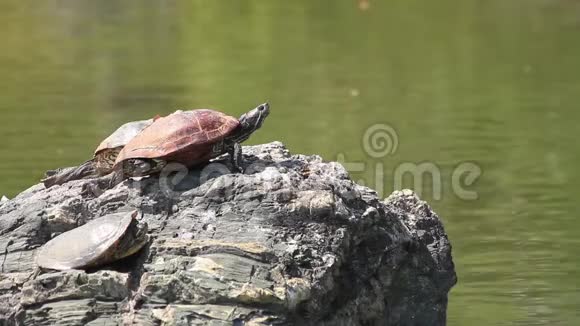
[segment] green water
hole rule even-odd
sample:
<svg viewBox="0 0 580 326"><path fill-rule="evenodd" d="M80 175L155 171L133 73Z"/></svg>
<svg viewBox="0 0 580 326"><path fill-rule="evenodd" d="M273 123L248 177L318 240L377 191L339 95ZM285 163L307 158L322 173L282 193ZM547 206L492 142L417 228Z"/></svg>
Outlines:
<svg viewBox="0 0 580 326"><path fill-rule="evenodd" d="M371 1L368 11L361 10L355 1L322 0L264 1L150 1L146 7L139 1L27 1L3 0L0 4L0 194L12 196L37 182L46 169L78 163L90 157L97 143L123 122L165 114L180 108L215 107L236 116L267 100L273 111L263 127L248 143L282 140L295 153L317 153L329 160L343 159L350 165L354 177L387 194L392 191L399 166L429 162L441 172L437 182L427 182L417 188L443 218L452 243L459 282L450 294L448 325L580 325L580 275L578 197L580 149L577 145L580 96L580 2L569 0L543 0ZM378 157L369 156L363 145L365 131L377 123L389 125L397 134L398 148ZM468 161L483 174L461 188L476 193L478 200L469 200L453 186L452 177L458 166ZM441 196L434 189L441 184ZM412 186L408 178L403 185Z"/></svg>

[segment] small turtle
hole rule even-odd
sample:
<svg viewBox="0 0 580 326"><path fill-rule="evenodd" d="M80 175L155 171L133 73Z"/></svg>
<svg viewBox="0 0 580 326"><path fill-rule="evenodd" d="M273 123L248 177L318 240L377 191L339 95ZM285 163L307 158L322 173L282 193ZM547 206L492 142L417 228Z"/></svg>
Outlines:
<svg viewBox="0 0 580 326"><path fill-rule="evenodd" d="M138 211L109 214L91 221L79 227L63 233L46 243L40 250L36 258L37 265L42 268L49 269L61 270L94 268L129 256L137 252L148 242L147 227L146 223L138 223L136 219Z"/></svg>
<svg viewBox="0 0 580 326"><path fill-rule="evenodd" d="M214 110L204 109L177 112L166 117L159 118L150 126L126 144L119 154L115 163L114 172L102 178L93 180L85 185L85 193L88 191L95 195L101 194L103 187L110 188L116 185L126 178L149 175L160 171L169 163L180 163L188 167L197 166L225 153L229 153L233 165L236 170L241 171L242 155L240 143L248 139L253 132L260 128L263 122L269 113L269 105L265 103L244 114L238 119Z"/></svg>
<svg viewBox="0 0 580 326"><path fill-rule="evenodd" d="M55 170L46 171L46 178L42 180L46 188L56 185L60 185L70 181L86 178L92 178L106 175L111 173L116 159L120 151L127 143L144 129L153 123L157 117L153 119L130 122L123 125L104 140L100 144L95 151L93 159L87 161L79 166L63 168Z"/></svg>

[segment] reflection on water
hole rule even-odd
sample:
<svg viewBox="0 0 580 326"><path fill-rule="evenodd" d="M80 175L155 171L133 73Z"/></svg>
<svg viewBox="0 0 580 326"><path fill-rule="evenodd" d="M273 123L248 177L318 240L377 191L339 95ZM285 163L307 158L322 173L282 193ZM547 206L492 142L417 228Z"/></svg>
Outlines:
<svg viewBox="0 0 580 326"><path fill-rule="evenodd" d="M158 1L145 7L138 1L54 1L29 3L11 0L0 3L0 114L0 193L12 196L38 181L44 170L85 161L99 141L124 122L169 113L179 108L216 107L236 116L267 100L273 111L263 128L250 139L250 144L281 139L293 152L318 153L331 161L341 157L350 162L364 163L367 168L352 175L376 187L374 167L382 163L384 194L392 190L392 172L403 163L433 162L442 172L443 200L430 201L444 219L453 244L459 282L450 296L449 325L578 325L580 300L577 214L579 149L575 142L580 98L580 4L566 0L411 1ZM367 156L361 144L365 129L379 122L395 128L399 141L397 151L381 159ZM484 173L470 189L478 192L478 201L463 201L450 190L450 175L460 162L474 162ZM427 200L432 200L430 189L420 189Z"/></svg>

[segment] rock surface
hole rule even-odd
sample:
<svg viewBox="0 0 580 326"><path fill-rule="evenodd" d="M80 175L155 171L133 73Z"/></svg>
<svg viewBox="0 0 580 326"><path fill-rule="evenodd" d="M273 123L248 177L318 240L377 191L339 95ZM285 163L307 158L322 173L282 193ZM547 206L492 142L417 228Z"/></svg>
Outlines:
<svg viewBox="0 0 580 326"><path fill-rule="evenodd" d="M220 174L227 160L219 160L202 171L192 171L175 187L166 186L183 176L178 174L126 181L97 198L81 197L82 179L48 189L39 183L11 200L0 204L0 248L2 267L0 278L0 325L356 325L445 325L447 296L456 279L449 242L437 215L410 190L398 191L382 202L373 190L353 183L341 164L323 162L319 156L290 155L281 143L244 147L246 174ZM34 258L38 248L54 236L105 214L137 208L143 212L142 219L148 224L151 240L137 255L91 271L40 271L35 267Z"/></svg>

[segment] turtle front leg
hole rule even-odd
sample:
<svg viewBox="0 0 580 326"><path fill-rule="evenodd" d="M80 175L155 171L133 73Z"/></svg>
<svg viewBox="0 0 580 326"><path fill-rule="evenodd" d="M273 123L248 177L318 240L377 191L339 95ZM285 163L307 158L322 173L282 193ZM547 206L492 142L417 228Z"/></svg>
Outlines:
<svg viewBox="0 0 580 326"><path fill-rule="evenodd" d="M241 173L245 172L244 171L242 164L243 157L242 156L242 148L241 144L236 142L231 147L229 151L231 161L234 169Z"/></svg>

